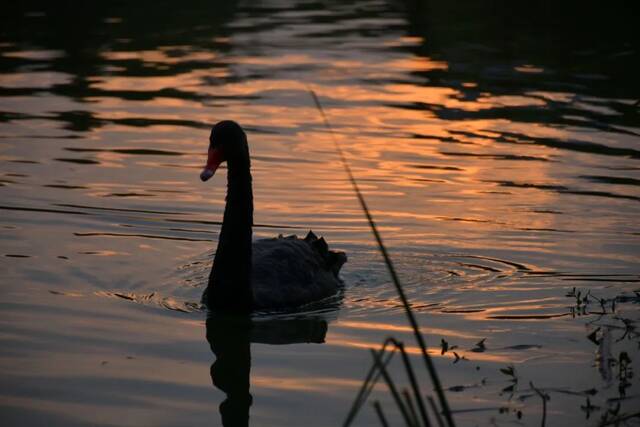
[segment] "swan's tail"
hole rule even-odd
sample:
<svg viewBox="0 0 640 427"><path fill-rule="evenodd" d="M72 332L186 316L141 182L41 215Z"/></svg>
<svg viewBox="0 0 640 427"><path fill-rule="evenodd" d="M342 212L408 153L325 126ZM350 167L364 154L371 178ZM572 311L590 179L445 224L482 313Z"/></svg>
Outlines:
<svg viewBox="0 0 640 427"><path fill-rule="evenodd" d="M326 269L332 272L335 276L337 278L342 267L347 260L347 257L345 253L341 251L337 251L329 250L328 245L323 237L318 238L311 230L304 239L319 255L324 260Z"/></svg>

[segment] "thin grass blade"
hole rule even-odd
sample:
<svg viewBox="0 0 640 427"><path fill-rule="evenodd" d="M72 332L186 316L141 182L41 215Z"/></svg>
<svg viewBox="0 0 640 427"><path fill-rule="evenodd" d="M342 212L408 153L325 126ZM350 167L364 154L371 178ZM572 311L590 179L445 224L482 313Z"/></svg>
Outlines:
<svg viewBox="0 0 640 427"><path fill-rule="evenodd" d="M449 427L456 427L439 378L432 361L427 351L427 347L407 298L405 294L390 257L364 198L352 173L351 169L341 148L337 140L319 99L314 91L309 89L309 91L317 107L330 134L345 170L367 219L391 277L397 292L405 310L406 315L413 330L414 335L422 353L423 359L432 382L441 407Z"/></svg>

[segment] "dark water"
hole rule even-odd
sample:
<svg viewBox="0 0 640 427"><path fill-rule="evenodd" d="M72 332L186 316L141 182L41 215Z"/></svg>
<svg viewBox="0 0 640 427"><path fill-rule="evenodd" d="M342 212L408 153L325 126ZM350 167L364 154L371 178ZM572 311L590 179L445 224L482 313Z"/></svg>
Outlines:
<svg viewBox="0 0 640 427"><path fill-rule="evenodd" d="M550 394L547 425L595 425L607 410L629 413L638 406L639 384L619 369L623 351L638 372L638 321L640 176L639 49L634 27L637 5L575 8L576 4L515 9L502 2L419 5L389 1L317 2L257 2L145 2L127 3L25 2L3 10L0 46L1 281L0 302L0 416L4 425L221 425L221 419L250 419L254 426L337 425L343 420L371 361L367 350L391 334L411 344L413 340L381 259L307 88L317 91L377 220L432 350L459 425L540 425L541 399L531 396L530 381ZM293 319L262 315L254 326L207 318L199 305L224 207L224 177L203 184L198 181L211 124L230 117L246 128L253 155L256 237L316 231L350 257L342 272L346 289L327 307L315 307ZM382 387L373 394L394 417L392 400ZM368 405L356 420L359 426L377 422ZM514 365L518 376L516 387L500 369ZM462 359L439 350L444 338ZM485 338L484 351L475 344Z"/></svg>

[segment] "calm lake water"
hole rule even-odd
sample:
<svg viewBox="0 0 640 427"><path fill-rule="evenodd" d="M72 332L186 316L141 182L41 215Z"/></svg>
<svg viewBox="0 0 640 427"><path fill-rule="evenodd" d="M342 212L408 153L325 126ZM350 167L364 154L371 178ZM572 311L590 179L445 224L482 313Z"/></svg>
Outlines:
<svg viewBox="0 0 640 427"><path fill-rule="evenodd" d="M386 270L308 89L316 90L375 217L430 346L458 425L540 425L542 405L529 383L548 392L547 425L595 425L608 410L624 414L638 409L640 386L623 368L640 372L637 331L640 272L640 129L638 67L639 51L628 11L602 12L604 31L588 31L592 22L580 14L565 26L544 19L567 11L523 11L433 3L427 10L392 1L319 2L266 0L259 2L211 2L151 3L79 3L28 2L5 10L0 39L0 417L3 425L92 426L222 425L219 407L226 395L211 383L212 345L230 348L221 377L238 387L250 380L252 426L328 426L342 423L372 361L368 350L391 334L418 352ZM350 257L341 274L346 286L330 306L290 316L260 315L253 330L210 320L200 306L225 204L225 169L207 184L197 178L205 159L210 125L222 119L235 119L247 130L253 161L256 237L316 232ZM381 385L371 396L381 402L389 418L400 420L389 393ZM379 425L368 403L356 418L356 425ZM499 370L514 366L518 382ZM441 354L441 339L458 348ZM398 365L393 367L398 383L407 384ZM246 413L247 400L239 399L234 410Z"/></svg>

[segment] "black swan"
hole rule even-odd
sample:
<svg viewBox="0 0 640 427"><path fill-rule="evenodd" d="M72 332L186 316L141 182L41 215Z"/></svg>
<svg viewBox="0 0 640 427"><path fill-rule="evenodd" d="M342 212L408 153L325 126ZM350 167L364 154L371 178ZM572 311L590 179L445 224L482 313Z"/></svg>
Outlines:
<svg viewBox="0 0 640 427"><path fill-rule="evenodd" d="M330 251L326 242L311 232L303 239L292 236L252 241L253 209L252 181L249 151L246 134L238 124L232 121L221 121L212 128L207 163L200 176L202 182L210 179L222 162L227 161L227 195L223 222L208 285L203 295L203 302L209 309L245 313L257 310L276 310L293 308L331 296L340 289L341 283L338 274L346 259L344 252Z"/></svg>

